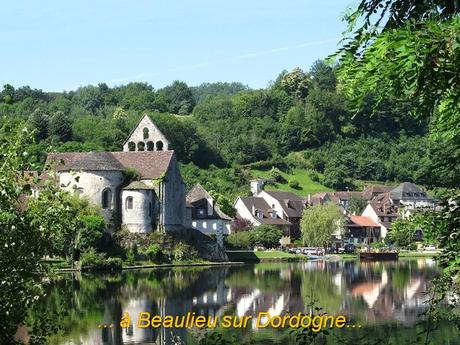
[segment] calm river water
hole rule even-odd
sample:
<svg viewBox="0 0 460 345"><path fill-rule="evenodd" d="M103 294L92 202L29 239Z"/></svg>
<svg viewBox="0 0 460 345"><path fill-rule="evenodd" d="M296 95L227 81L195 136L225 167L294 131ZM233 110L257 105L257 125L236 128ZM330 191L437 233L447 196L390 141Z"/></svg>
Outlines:
<svg viewBox="0 0 460 345"><path fill-rule="evenodd" d="M101 276L60 275L47 286L47 294L30 314L29 321L39 327L47 327L53 330L52 344L173 344L173 337L179 337L183 344L196 344L203 332L195 329L139 329L135 323L139 312L149 312L153 315L184 315L191 311L199 315L223 317L223 315L254 316L261 312L282 315L310 311L310 300L329 314L344 314L350 324L363 325L358 329L338 329L322 344L417 344L417 334L422 330L420 313L426 310L427 290L439 271L434 261L430 259L412 259L393 262L362 263L358 261L343 261L333 262L313 261L301 263L265 263L250 265L206 268L202 267L155 270L126 271L119 275ZM240 339L254 339L256 344L290 344L292 340L288 329L257 329L250 320L248 326L238 330L222 330L226 334L232 332ZM459 344L459 335L450 324L442 324L431 335L435 344ZM123 312L129 312L134 322L134 327L121 329L119 325ZM103 328L102 324L115 324L112 328Z"/></svg>

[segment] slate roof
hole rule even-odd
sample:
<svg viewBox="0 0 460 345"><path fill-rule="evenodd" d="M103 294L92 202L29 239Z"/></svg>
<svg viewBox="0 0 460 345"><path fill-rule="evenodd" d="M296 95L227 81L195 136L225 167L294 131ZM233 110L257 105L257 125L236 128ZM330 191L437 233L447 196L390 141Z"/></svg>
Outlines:
<svg viewBox="0 0 460 345"><path fill-rule="evenodd" d="M121 171L127 168L132 168L139 172L142 179L155 179L162 176L166 173L175 152L169 149L164 151L150 151L116 152L84 152L62 153L53 153L48 155L47 164L55 163L54 169L57 171L68 171L72 170L77 171Z"/></svg>
<svg viewBox="0 0 460 345"><path fill-rule="evenodd" d="M279 201L281 206L288 217L297 218L301 218L304 209L305 203L303 199L293 193L289 192L277 191L263 191L274 198Z"/></svg>
<svg viewBox="0 0 460 345"><path fill-rule="evenodd" d="M291 225L291 223L278 217L273 219L269 213L271 209L267 202L261 197L241 197L240 199L248 210L253 214L252 209L253 211L253 205L257 209L261 211L263 215L263 218L258 218L253 215L255 219L262 224L275 225Z"/></svg>
<svg viewBox="0 0 460 345"><path fill-rule="evenodd" d="M408 182L403 182L405 183L402 183L397 187L393 189L390 193L391 199L396 200L407 200L407 199L411 200L416 199L416 200L425 199L432 199L427 196L427 194L416 185L412 183Z"/></svg>
<svg viewBox="0 0 460 345"><path fill-rule="evenodd" d="M210 199L214 202L213 207L214 214L212 215L213 219L217 217L224 220L232 220L232 217L229 216L222 211L221 211L219 207L210 194L198 183L197 183L187 195L186 198L186 203L190 205L189 207L194 207L194 203L204 199L208 200Z"/></svg>
<svg viewBox="0 0 460 345"><path fill-rule="evenodd" d="M371 206L375 212L379 217L386 216L393 217L397 217L398 215L398 209L394 206L386 203L370 202L369 205L371 205Z"/></svg>
<svg viewBox="0 0 460 345"><path fill-rule="evenodd" d="M186 197L186 200L191 203L203 199L212 199L211 195L201 186L202 185L198 183L194 185L194 186L188 193Z"/></svg>

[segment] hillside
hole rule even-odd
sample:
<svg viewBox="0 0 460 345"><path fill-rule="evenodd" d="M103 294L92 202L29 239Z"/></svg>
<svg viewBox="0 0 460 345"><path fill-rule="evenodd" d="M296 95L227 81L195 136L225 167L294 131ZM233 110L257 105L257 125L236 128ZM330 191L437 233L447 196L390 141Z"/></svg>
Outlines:
<svg viewBox="0 0 460 345"><path fill-rule="evenodd" d="M264 187L268 190L281 191L286 191L291 192L303 197L308 195L320 192L327 192L333 190L323 185L318 182L314 182L309 175L309 171L302 169L293 169L290 173L281 172L282 177L287 181L284 183L277 183L273 185L269 184ZM256 178L270 179L270 172L261 170L251 169L251 176ZM293 188L289 186L289 181L293 180L299 181L299 188Z"/></svg>

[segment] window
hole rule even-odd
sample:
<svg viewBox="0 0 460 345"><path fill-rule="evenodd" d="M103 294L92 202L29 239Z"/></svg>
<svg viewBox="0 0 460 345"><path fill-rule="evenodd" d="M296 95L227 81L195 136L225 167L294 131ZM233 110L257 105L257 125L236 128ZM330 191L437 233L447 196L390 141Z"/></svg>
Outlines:
<svg viewBox="0 0 460 345"><path fill-rule="evenodd" d="M137 147L139 152L140 151L144 151L145 149L145 143L143 142L138 142Z"/></svg>
<svg viewBox="0 0 460 345"><path fill-rule="evenodd" d="M163 143L162 141L157 141L156 144L156 150L158 151L162 151L163 149L164 144Z"/></svg>
<svg viewBox="0 0 460 345"><path fill-rule="evenodd" d="M152 217L152 204L153 203L149 202L149 217Z"/></svg>
<svg viewBox="0 0 460 345"><path fill-rule="evenodd" d="M132 210L133 208L133 197L130 196L126 198L126 210Z"/></svg>
<svg viewBox="0 0 460 345"><path fill-rule="evenodd" d="M198 217L201 218L205 217L205 209L201 208L199 209L198 210Z"/></svg>
<svg viewBox="0 0 460 345"><path fill-rule="evenodd" d="M77 189L76 187L75 194L76 194L80 196L84 194L84 189L80 187L78 187Z"/></svg>
<svg viewBox="0 0 460 345"><path fill-rule="evenodd" d="M143 128L143 139L148 139L149 137L149 129L147 128Z"/></svg>
<svg viewBox="0 0 460 345"><path fill-rule="evenodd" d="M147 144L147 151L154 151L154 145L153 141L148 141Z"/></svg>
<svg viewBox="0 0 460 345"><path fill-rule="evenodd" d="M105 209L109 209L111 208L112 200L112 196L111 189L109 188L107 188L103 190L102 195L102 208Z"/></svg>
<svg viewBox="0 0 460 345"><path fill-rule="evenodd" d="M136 149L136 145L135 143L131 141L131 142L128 143L128 150L131 151L135 151Z"/></svg>
<svg viewBox="0 0 460 345"><path fill-rule="evenodd" d="M263 218L263 214L262 211L257 209L255 212L255 216L258 218Z"/></svg>

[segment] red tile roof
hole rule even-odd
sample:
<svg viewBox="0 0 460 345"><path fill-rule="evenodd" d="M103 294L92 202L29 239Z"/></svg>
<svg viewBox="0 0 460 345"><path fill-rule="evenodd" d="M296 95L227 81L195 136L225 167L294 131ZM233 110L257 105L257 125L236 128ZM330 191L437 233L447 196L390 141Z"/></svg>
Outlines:
<svg viewBox="0 0 460 345"><path fill-rule="evenodd" d="M369 227L379 227L379 225L373 221L370 217L364 216L350 216L349 219L351 223L349 226Z"/></svg>

